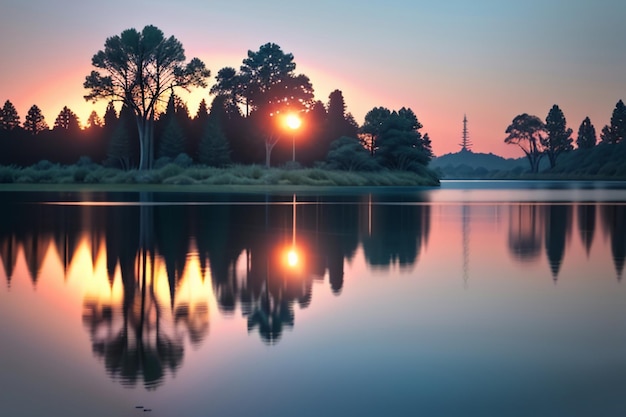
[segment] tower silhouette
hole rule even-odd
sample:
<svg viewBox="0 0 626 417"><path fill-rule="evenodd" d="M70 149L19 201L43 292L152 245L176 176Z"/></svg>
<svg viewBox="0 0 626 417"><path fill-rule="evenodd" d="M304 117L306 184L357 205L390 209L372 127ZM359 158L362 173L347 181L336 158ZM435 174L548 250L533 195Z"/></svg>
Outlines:
<svg viewBox="0 0 626 417"><path fill-rule="evenodd" d="M471 148L472 144L469 138L469 135L467 127L467 118L465 114L464 113L463 126L462 137L462 141L459 145L461 146L461 151L464 152L471 152Z"/></svg>

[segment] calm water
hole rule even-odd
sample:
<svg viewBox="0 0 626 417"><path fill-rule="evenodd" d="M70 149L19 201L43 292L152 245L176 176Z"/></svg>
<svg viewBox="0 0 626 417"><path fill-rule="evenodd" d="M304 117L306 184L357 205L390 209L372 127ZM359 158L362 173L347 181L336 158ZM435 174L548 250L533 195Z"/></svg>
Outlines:
<svg viewBox="0 0 626 417"><path fill-rule="evenodd" d="M126 193L0 193L3 218L0 229L0 416L626 416L626 285L623 280L626 251L626 183L589 183L447 182L439 189L284 195L229 195Z"/></svg>

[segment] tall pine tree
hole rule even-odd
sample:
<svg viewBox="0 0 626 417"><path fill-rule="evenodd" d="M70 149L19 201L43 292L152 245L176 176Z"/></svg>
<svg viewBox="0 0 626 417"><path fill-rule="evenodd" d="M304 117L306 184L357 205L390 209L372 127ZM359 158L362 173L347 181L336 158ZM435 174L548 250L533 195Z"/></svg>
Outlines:
<svg viewBox="0 0 626 417"><path fill-rule="evenodd" d="M579 128L576 142L579 149L588 149L592 148L596 145L597 139L595 128L593 124L591 124L590 118L586 117L581 124Z"/></svg>
<svg viewBox="0 0 626 417"><path fill-rule="evenodd" d="M49 129L44 117L40 109L37 105L33 105L28 111L23 126L25 131L29 132L32 135L36 135L44 131Z"/></svg>
<svg viewBox="0 0 626 417"><path fill-rule="evenodd" d="M19 127L20 123L20 118L13 104L8 100L4 104L4 105L0 111L0 129L7 131L11 131Z"/></svg>
<svg viewBox="0 0 626 417"><path fill-rule="evenodd" d="M558 157L561 153L569 151L573 149L572 143L573 139L571 138L572 132L572 128L567 128L565 116L559 106L555 104L549 112L546 119L545 128L547 134L542 140L542 144L549 159L551 168L555 167Z"/></svg>
<svg viewBox="0 0 626 417"><path fill-rule="evenodd" d="M626 136L626 107L621 99L619 100L614 109L612 115L610 122L610 125L606 125L602 130L601 137L602 142L605 143L614 144L622 142Z"/></svg>

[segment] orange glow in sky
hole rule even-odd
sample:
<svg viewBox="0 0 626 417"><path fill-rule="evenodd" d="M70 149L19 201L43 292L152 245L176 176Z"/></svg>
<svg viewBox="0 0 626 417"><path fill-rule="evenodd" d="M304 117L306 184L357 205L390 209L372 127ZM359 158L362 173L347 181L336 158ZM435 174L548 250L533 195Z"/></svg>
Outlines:
<svg viewBox="0 0 626 417"><path fill-rule="evenodd" d="M175 8L158 1L149 5L111 0L105 9L89 2L73 3L71 13L64 12L53 2L36 0L10 3L0 14L0 36L5 40L0 68L0 104L9 99L15 106L22 121L33 103L40 107L50 127L64 105L73 110L84 124L93 109L102 117L106 103L85 103L83 82L91 70L91 57L104 47L105 39L127 29L153 24L182 42L187 59L199 56L215 76L225 65L238 69L249 50L255 51L269 41L295 56L296 72L309 76L315 91L315 99L327 103L329 93L336 89L342 90L348 110L361 125L368 110L381 106L394 110L410 106L423 126L422 133L429 133L435 155L458 151L465 113L474 152L493 153L509 157L523 157L521 149L504 144L505 130L516 115L529 112L544 119L554 103L559 105L575 135L583 119L589 116L598 133L609 121L616 102L626 98L626 57L621 40L622 17L626 14L626 2L613 2L609 8L596 3L550 0L522 2L464 1L433 2L392 0L384 6L350 0L338 3L319 2L308 4L305 12L295 5L276 0L261 4L239 0L218 3L181 0ZM208 89L193 90L186 98L191 115L195 115L201 98L210 103L209 89L215 78L210 79ZM537 30L526 30L529 20Z"/></svg>

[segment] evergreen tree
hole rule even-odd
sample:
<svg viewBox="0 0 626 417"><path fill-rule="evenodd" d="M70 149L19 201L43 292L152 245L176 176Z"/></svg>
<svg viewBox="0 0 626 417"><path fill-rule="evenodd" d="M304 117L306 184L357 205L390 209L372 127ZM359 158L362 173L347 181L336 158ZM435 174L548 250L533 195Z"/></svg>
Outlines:
<svg viewBox="0 0 626 417"><path fill-rule="evenodd" d="M134 114L125 105L120 112L120 116L116 123L113 131L111 137L107 151L107 156L111 164L116 165L123 169L128 169L132 166L133 149L131 145L132 136L130 131L133 131ZM105 126L111 129L112 116L116 113L111 104L112 114L107 107L105 118L109 115L109 120Z"/></svg>
<svg viewBox="0 0 626 417"><path fill-rule="evenodd" d="M202 99L200 103L195 117L194 116L194 120L204 123L208 120L208 107L206 103L205 99Z"/></svg>
<svg viewBox="0 0 626 417"><path fill-rule="evenodd" d="M327 115L327 120L328 124L327 129L332 141L342 136L352 137L356 138L358 134L358 127L350 114L346 114L346 107L342 92L339 90L334 90L329 96Z"/></svg>
<svg viewBox="0 0 626 417"><path fill-rule="evenodd" d="M211 166L218 167L222 167L231 164L229 145L227 139L222 130L217 119L212 117L207 122L205 129L199 144L199 159L201 163Z"/></svg>
<svg viewBox="0 0 626 417"><path fill-rule="evenodd" d="M65 130L76 131L80 130L80 123L77 115L66 106L65 105L57 117L54 124L54 129L60 129Z"/></svg>
<svg viewBox="0 0 626 417"><path fill-rule="evenodd" d="M391 112L389 109L382 107L375 107L366 114L364 122L359 131L362 143L370 152L372 156L376 153L377 143L378 138L381 133L385 121L391 116Z"/></svg>
<svg viewBox="0 0 626 417"><path fill-rule="evenodd" d="M104 127L108 130L113 130L117 124L118 120L118 117L116 111L114 107L113 102L109 102L105 111L103 118Z"/></svg>
<svg viewBox="0 0 626 417"><path fill-rule="evenodd" d="M177 112L184 113L184 110L177 106L176 102L176 98L174 94L172 94L169 99L166 112L163 116L164 124L163 130L160 136L157 156L160 158L167 157L173 159L185 151L186 136L177 116Z"/></svg>
<svg viewBox="0 0 626 417"><path fill-rule="evenodd" d="M101 118L98 115L95 110L90 113L90 114L86 123L86 127L89 128L99 128L103 127L103 122Z"/></svg>
<svg viewBox="0 0 626 417"><path fill-rule="evenodd" d="M551 168L555 167L558 156L562 153L572 150L573 148L572 144L573 140L571 137L572 133L572 129L566 127L566 119L561 109L555 103L549 112L546 118L545 130L547 134L541 141L549 160Z"/></svg>
<svg viewBox="0 0 626 417"><path fill-rule="evenodd" d="M426 166L430 160L430 152L425 146L422 135L419 131L422 127L414 113L410 108L400 108L400 110L391 112L389 116L385 119L380 128L375 144L377 149L376 154L376 158L382 166L392 169L398 170L419 171L421 166Z"/></svg>
<svg viewBox="0 0 626 417"><path fill-rule="evenodd" d="M208 107L204 98L199 104L195 117L190 122L190 126L189 133L187 137L187 153L191 156L197 159L199 150L199 143L208 120Z"/></svg>
<svg viewBox="0 0 626 417"><path fill-rule="evenodd" d="M32 135L36 135L41 132L49 129L47 124L41 111L37 105L33 105L28 111L23 126L25 131L29 132Z"/></svg>
<svg viewBox="0 0 626 417"><path fill-rule="evenodd" d="M615 107L610 121L610 125L605 126L602 130L601 137L602 142L612 144L621 143L626 137L626 107L621 99L619 100Z"/></svg>
<svg viewBox="0 0 626 417"><path fill-rule="evenodd" d="M588 149L592 148L596 145L597 139L595 128L593 124L591 124L590 118L586 117L581 124L578 131L577 142L577 147L580 149Z"/></svg>
<svg viewBox="0 0 626 417"><path fill-rule="evenodd" d="M8 100L4 104L4 105L0 111L0 129L7 131L11 131L19 127L20 123L20 118L13 104Z"/></svg>

